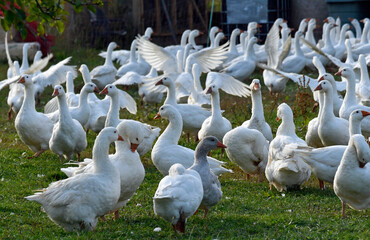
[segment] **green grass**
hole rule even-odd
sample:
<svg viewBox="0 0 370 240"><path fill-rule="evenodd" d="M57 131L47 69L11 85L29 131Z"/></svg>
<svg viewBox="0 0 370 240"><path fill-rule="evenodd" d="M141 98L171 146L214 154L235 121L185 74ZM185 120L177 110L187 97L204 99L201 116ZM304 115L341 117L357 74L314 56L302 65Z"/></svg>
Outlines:
<svg viewBox="0 0 370 240"><path fill-rule="evenodd" d="M0 92L0 201L0 239L118 239L147 239L151 238L192 239L343 239L370 239L369 211L357 211L347 208L347 217L343 218L340 213L341 203L329 185L324 191L319 190L317 179L313 176L303 186L302 190L282 193L270 190L266 179L260 184L255 176L249 181L245 181L245 174L218 151L211 153L217 158L227 162L229 168L233 169L234 174L224 174L220 179L224 195L220 203L210 210L208 217L204 220L202 211L188 219L186 234L174 234L171 224L154 215L152 207L152 198L159 182L163 176L157 171L150 159L150 152L142 158L146 173L145 179L137 192L121 213L121 218L115 221L109 216L106 223L99 221L97 228L92 232L67 233L61 228L53 223L41 209L39 204L25 200L24 197L32 194L34 190L46 187L53 181L66 178L60 170L61 166L58 157L49 150L38 158L30 160L26 157L33 154L20 140L14 127L14 121L8 121L6 113L8 109L6 102L8 88ZM230 120L235 128L250 118L251 100L222 94L221 108L225 110L224 116ZM307 112L303 114L295 101L297 88L295 84L289 83L285 92L279 99L277 103L286 102L294 109L297 134L304 138L308 121L316 116L312 111L313 100L303 101L307 106ZM157 111L155 105L138 106L138 115L132 115L123 109L120 117L135 119L164 129L167 124L166 120L152 120ZM87 64L90 70L94 67L103 63L103 59L97 56L98 50L74 49L71 64ZM264 86L262 86L266 121L271 125L274 135L279 124L276 120L276 105ZM92 147L96 134L89 131L88 138L88 148L82 153L82 157L91 157ZM62 49L55 50L53 64L70 55ZM193 141L187 144L185 135L180 139L180 144L194 149L196 145ZM3 62L0 66L0 76L3 80L8 66ZM49 89L43 93L42 106L50 97L52 90ZM127 90L131 95L138 99L137 88ZM76 88L80 89L83 83L80 76L76 83ZM155 227L161 227L162 232L153 232ZM261 79L261 74L257 70L254 76Z"/></svg>

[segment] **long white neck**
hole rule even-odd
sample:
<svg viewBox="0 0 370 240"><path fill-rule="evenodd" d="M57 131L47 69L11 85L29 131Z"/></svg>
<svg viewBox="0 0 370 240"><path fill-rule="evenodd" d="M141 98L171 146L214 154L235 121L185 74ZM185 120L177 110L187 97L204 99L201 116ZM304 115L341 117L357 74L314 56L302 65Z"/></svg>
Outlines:
<svg viewBox="0 0 370 240"><path fill-rule="evenodd" d="M25 85L24 92L25 97L24 98L20 111L20 112L27 111L31 111L36 112L35 105L35 101L34 88L33 84L28 84L30 85Z"/></svg>
<svg viewBox="0 0 370 240"><path fill-rule="evenodd" d="M333 110L333 91L331 88L324 92L324 104L321 115L319 121L322 122L327 122L334 118L335 118L335 116Z"/></svg>
<svg viewBox="0 0 370 240"><path fill-rule="evenodd" d="M345 106L356 105L357 103L356 98L355 87L356 83L353 74L347 78L346 93L343 102L344 105L345 103Z"/></svg>
<svg viewBox="0 0 370 240"><path fill-rule="evenodd" d="M347 57L345 63L352 63L354 62L353 58L354 59L353 57L351 45L349 41L347 42L345 42L347 54Z"/></svg>
<svg viewBox="0 0 370 240"><path fill-rule="evenodd" d="M182 118L180 114L180 113L176 112L178 113L172 114L168 117L169 123L167 127L163 133L162 133L158 139L158 142L162 142L164 141L167 143L174 144L178 144L179 139L180 139L183 126Z"/></svg>
<svg viewBox="0 0 370 240"><path fill-rule="evenodd" d="M107 53L104 65L113 65L112 59L113 45L110 44L108 47Z"/></svg>
<svg viewBox="0 0 370 240"><path fill-rule="evenodd" d="M21 67L22 71L24 71L29 67L28 56L28 47L24 47L26 48L23 48L23 55Z"/></svg>
<svg viewBox="0 0 370 240"><path fill-rule="evenodd" d="M323 111L324 99L324 93L321 91L319 91L319 99L318 97L319 101L319 107L318 118L319 120L321 116Z"/></svg>
<svg viewBox="0 0 370 240"><path fill-rule="evenodd" d="M370 27L370 21L367 21L365 24L363 32L361 38L360 44L367 44L368 42L368 35Z"/></svg>
<svg viewBox="0 0 370 240"><path fill-rule="evenodd" d="M301 48L299 40L299 36L296 36L294 41L295 43L295 55L298 56L304 56L304 54Z"/></svg>
<svg viewBox="0 0 370 240"><path fill-rule="evenodd" d="M313 31L316 26L315 24L309 24L307 30L305 37L305 39L315 45L316 45L316 43L313 33Z"/></svg>
<svg viewBox="0 0 370 240"><path fill-rule="evenodd" d="M201 92L203 90L200 82L200 77L201 73L198 71L193 70L192 72L193 76L193 82L194 88L197 92Z"/></svg>
<svg viewBox="0 0 370 240"><path fill-rule="evenodd" d="M342 172L343 171L347 171L347 169L355 169L359 167L357 156L357 152L355 147L352 142L351 139L343 155L342 159L338 168L340 168Z"/></svg>
<svg viewBox="0 0 370 240"><path fill-rule="evenodd" d="M68 105L67 104L66 96L63 94L57 96L58 101L59 113L59 117L60 127L66 127L68 128L72 123L73 125L73 120L70 114Z"/></svg>
<svg viewBox="0 0 370 240"><path fill-rule="evenodd" d="M280 126L279 126L276 134L277 136L280 135L295 136L295 125L292 116L283 116L282 118L282 122Z"/></svg>
<svg viewBox="0 0 370 240"><path fill-rule="evenodd" d="M94 169L95 173L99 173L108 171L112 171L113 167L109 159L109 148L110 144L104 136L99 136L98 134L98 136L93 147L93 154L92 152L93 157L92 157L94 164Z"/></svg>
<svg viewBox="0 0 370 240"><path fill-rule="evenodd" d="M181 38L180 44L181 46L185 46L187 42L187 40L189 36L189 31L184 31Z"/></svg>
<svg viewBox="0 0 370 240"><path fill-rule="evenodd" d="M84 106L88 106L88 95L89 93L84 89L86 88L83 88L80 93L79 98L79 103L78 107L80 108Z"/></svg>
<svg viewBox="0 0 370 240"><path fill-rule="evenodd" d="M351 115L349 119L349 128L350 136L352 136L356 134L362 134L361 129L361 120L355 119Z"/></svg>
<svg viewBox="0 0 370 240"><path fill-rule="evenodd" d="M212 92L211 97L211 101L212 117L212 121L216 118L222 118L220 103L220 99L219 92Z"/></svg>
<svg viewBox="0 0 370 240"><path fill-rule="evenodd" d="M325 36L325 41L324 39L325 47L325 48L329 48L332 49L333 47L330 35L330 30L327 26L327 28L324 34Z"/></svg>
<svg viewBox="0 0 370 240"><path fill-rule="evenodd" d="M164 104L169 104L174 106L177 105L176 98L176 91L175 86L173 82L170 82L169 86L167 86L167 96L164 102Z"/></svg>
<svg viewBox="0 0 370 240"><path fill-rule="evenodd" d="M66 92L69 93L74 93L74 87L73 78L71 77L67 77L66 86Z"/></svg>
<svg viewBox="0 0 370 240"><path fill-rule="evenodd" d="M257 91L252 91L252 97L251 95L252 101L252 115L250 120L255 120L253 119L265 121L263 109L262 99L261 95L261 91L259 90Z"/></svg>
<svg viewBox="0 0 370 240"><path fill-rule="evenodd" d="M356 20L354 20L351 22L355 29L356 33L356 37L357 39L361 39L362 31L362 30L358 21Z"/></svg>
<svg viewBox="0 0 370 240"><path fill-rule="evenodd" d="M236 41L238 34L236 31L233 31L230 38L230 43L228 52L231 53L237 53L236 42Z"/></svg>
<svg viewBox="0 0 370 240"><path fill-rule="evenodd" d="M128 61L133 62L137 62L136 53L136 41L134 40L131 45L130 52L130 60Z"/></svg>
<svg viewBox="0 0 370 240"><path fill-rule="evenodd" d="M254 45L255 43L251 41L249 41L247 47L247 49L246 49L244 57L245 57L245 60L249 59L253 61L257 60L256 59L256 57L254 49Z"/></svg>
<svg viewBox="0 0 370 240"><path fill-rule="evenodd" d="M363 55L361 55L359 59L360 60L360 64L361 76L360 83L367 86L370 86L370 83L368 71L365 59Z"/></svg>
<svg viewBox="0 0 370 240"><path fill-rule="evenodd" d="M341 29L339 37L339 41L338 44L344 44L346 37L345 39L346 31L349 29L345 26L347 25L343 25L343 27Z"/></svg>
<svg viewBox="0 0 370 240"><path fill-rule="evenodd" d="M111 97L110 95L111 99L110 106L107 115L105 125L105 127L117 127L119 120L119 112L120 108L119 103L119 95L117 94L113 94Z"/></svg>

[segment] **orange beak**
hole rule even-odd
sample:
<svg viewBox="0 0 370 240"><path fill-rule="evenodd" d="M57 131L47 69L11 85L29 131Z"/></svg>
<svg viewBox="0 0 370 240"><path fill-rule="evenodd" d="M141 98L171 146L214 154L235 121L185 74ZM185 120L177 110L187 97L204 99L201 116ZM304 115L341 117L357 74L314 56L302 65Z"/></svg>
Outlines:
<svg viewBox="0 0 370 240"><path fill-rule="evenodd" d="M55 89L52 95L52 97L54 97L58 95L59 95L59 91L56 89Z"/></svg>
<svg viewBox="0 0 370 240"><path fill-rule="evenodd" d="M328 23L328 19L326 18L327 19L323 20L324 23Z"/></svg>
<svg viewBox="0 0 370 240"><path fill-rule="evenodd" d="M365 21L365 19L361 19L360 22L364 23Z"/></svg>
<svg viewBox="0 0 370 240"><path fill-rule="evenodd" d="M294 31L294 28L290 28L291 31Z"/></svg>
<svg viewBox="0 0 370 240"><path fill-rule="evenodd" d="M283 22L283 23L287 23L288 21L284 19Z"/></svg>
<svg viewBox="0 0 370 240"><path fill-rule="evenodd" d="M123 136L118 135L118 139L119 141L123 141L125 140L121 137Z"/></svg>
<svg viewBox="0 0 370 240"><path fill-rule="evenodd" d="M95 85L94 92L99 93L99 90Z"/></svg>
<svg viewBox="0 0 370 240"><path fill-rule="evenodd" d="M321 76L318 81L319 82L323 80L325 79L323 78L325 77Z"/></svg>
<svg viewBox="0 0 370 240"><path fill-rule="evenodd" d="M162 118L161 117L161 116L159 112L158 112L154 118L154 120Z"/></svg>
<svg viewBox="0 0 370 240"><path fill-rule="evenodd" d="M341 70L336 73L334 74L337 76L341 76L342 74L342 70Z"/></svg>
<svg viewBox="0 0 370 240"><path fill-rule="evenodd" d="M304 21L307 22L308 22L312 19L310 18L308 18Z"/></svg>
<svg viewBox="0 0 370 240"><path fill-rule="evenodd" d="M365 117L370 115L370 112L365 111L361 111L364 118Z"/></svg>
<svg viewBox="0 0 370 240"><path fill-rule="evenodd" d="M261 24L257 24L257 28L261 28L263 26Z"/></svg>
<svg viewBox="0 0 370 240"><path fill-rule="evenodd" d="M254 89L256 90L260 89L260 84L256 83L254 85Z"/></svg>
<svg viewBox="0 0 370 240"><path fill-rule="evenodd" d="M323 89L322 88L321 84L320 84L313 90L316 91Z"/></svg>
<svg viewBox="0 0 370 240"><path fill-rule="evenodd" d="M131 143L131 151L134 152L135 152L137 148L139 145L140 144L137 144Z"/></svg>
<svg viewBox="0 0 370 240"><path fill-rule="evenodd" d="M159 81L155 83L155 86L159 85L163 85L163 80L162 79L160 80Z"/></svg>
<svg viewBox="0 0 370 240"><path fill-rule="evenodd" d="M22 77L16 82L19 83L25 83L25 81L24 77Z"/></svg>
<svg viewBox="0 0 370 240"><path fill-rule="evenodd" d="M220 148L226 148L228 147L219 141L217 143L217 147Z"/></svg>
<svg viewBox="0 0 370 240"><path fill-rule="evenodd" d="M240 33L243 33L244 31L245 30L240 30Z"/></svg>
<svg viewBox="0 0 370 240"><path fill-rule="evenodd" d="M201 31L200 30L199 35L203 35L205 33Z"/></svg>
<svg viewBox="0 0 370 240"><path fill-rule="evenodd" d="M351 22L355 19L350 17L348 18L350 22L351 20Z"/></svg>
<svg viewBox="0 0 370 240"><path fill-rule="evenodd" d="M101 95L104 94L108 94L108 90L106 86L99 94Z"/></svg>
<svg viewBox="0 0 370 240"><path fill-rule="evenodd" d="M207 94L208 94L212 93L212 89L213 88L209 87L206 93Z"/></svg>
<svg viewBox="0 0 370 240"><path fill-rule="evenodd" d="M335 27L339 26L337 24L333 24L334 28Z"/></svg>
<svg viewBox="0 0 370 240"><path fill-rule="evenodd" d="M218 29L218 32L222 32L223 30L222 29Z"/></svg>
<svg viewBox="0 0 370 240"><path fill-rule="evenodd" d="M278 117L276 117L276 121L280 121L281 119Z"/></svg>

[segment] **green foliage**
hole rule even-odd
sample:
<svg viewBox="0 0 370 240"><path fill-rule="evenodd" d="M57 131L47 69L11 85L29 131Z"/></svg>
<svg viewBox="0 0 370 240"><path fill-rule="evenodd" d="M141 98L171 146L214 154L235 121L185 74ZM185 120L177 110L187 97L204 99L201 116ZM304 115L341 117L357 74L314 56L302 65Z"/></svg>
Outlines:
<svg viewBox="0 0 370 240"><path fill-rule="evenodd" d="M120 211L121 217L114 221L110 215L105 223L100 220L94 232L67 233L61 228L53 223L41 209L39 204L25 200L24 197L30 195L36 190L47 186L52 182L66 177L60 171L61 165L57 156L50 151L43 153L40 157L30 160L26 157L33 154L20 140L14 127L14 120L8 122L6 113L8 109L6 102L7 90L0 91L0 234L0 239L203 239L369 239L369 211L357 211L347 208L347 218L341 218L341 204L330 185L323 191L319 190L317 179L313 176L303 186L303 190L281 193L270 190L266 179L260 184L255 176L249 181L245 181L245 174L234 164L230 162L225 154L221 157L221 150L212 151L212 156L226 162L228 167L235 173L221 175L220 180L224 195L220 203L211 209L206 219L203 219L203 211L188 219L186 233L182 235L174 233L171 224L156 216L153 211L152 197L162 177L151 161L149 152L142 159L146 173L143 183L124 209ZM286 102L294 109L298 109L294 112L297 134L303 139L308 121L317 116L307 106L306 115L302 117L300 107L296 101L297 85L289 83L285 92L275 101L264 86L262 86L265 117L275 134L279 124L276 120L276 107L282 102ZM251 117L251 103L250 99L236 97L221 93L221 108L225 110L223 116L229 119L235 128ZM140 104L136 86L126 91L138 101L138 115L129 114L126 110L122 110L121 117L138 120L163 129L168 125L166 120L153 120L159 106ZM95 66L103 64L104 60L96 55L100 51L89 49L73 49L71 65L87 64L90 70ZM96 134L90 131L88 135L88 148L80 154L82 158L90 157ZM49 64L54 64L66 57L68 53L62 49L54 52L55 59ZM51 97L52 89L50 88L43 93L40 110ZM188 143L184 134L180 140L180 144L194 149L197 144L192 140ZM7 65L0 65L0 80L5 77ZM80 76L75 82L76 92L82 88L82 80ZM313 105L313 101L305 99L305 106ZM261 74L257 72L251 78L261 78ZM159 232L152 231L158 226L163 230ZM203 84L206 76L202 75Z"/></svg>
<svg viewBox="0 0 370 240"><path fill-rule="evenodd" d="M7 31L13 26L20 31L22 37L25 38L27 34L27 22L31 22L35 21L39 23L37 27L38 34L43 35L48 28L55 28L60 33L64 32L65 26L69 13L65 8L67 4L72 5L75 12L80 13L85 7L91 11L95 11L95 6L102 6L102 0L29 0L0 0L0 10L4 13L4 17L0 20L2 28Z"/></svg>

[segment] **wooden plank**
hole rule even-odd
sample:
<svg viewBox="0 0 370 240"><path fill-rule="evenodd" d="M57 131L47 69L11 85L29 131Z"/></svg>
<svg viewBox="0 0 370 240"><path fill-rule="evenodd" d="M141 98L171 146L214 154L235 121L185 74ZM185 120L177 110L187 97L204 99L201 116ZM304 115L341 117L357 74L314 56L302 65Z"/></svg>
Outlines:
<svg viewBox="0 0 370 240"><path fill-rule="evenodd" d="M189 29L193 29L193 5L191 1L188 1L188 23Z"/></svg>
<svg viewBox="0 0 370 240"><path fill-rule="evenodd" d="M155 0L155 30L156 34L162 33L161 32L161 9L160 0Z"/></svg>

